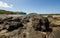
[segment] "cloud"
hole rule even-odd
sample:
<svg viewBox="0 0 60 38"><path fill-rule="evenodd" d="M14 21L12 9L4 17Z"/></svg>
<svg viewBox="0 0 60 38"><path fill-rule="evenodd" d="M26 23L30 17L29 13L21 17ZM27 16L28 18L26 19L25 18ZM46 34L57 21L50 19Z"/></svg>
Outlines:
<svg viewBox="0 0 60 38"><path fill-rule="evenodd" d="M11 4L9 5L8 3L0 1L0 7L8 8L12 8L14 6Z"/></svg>

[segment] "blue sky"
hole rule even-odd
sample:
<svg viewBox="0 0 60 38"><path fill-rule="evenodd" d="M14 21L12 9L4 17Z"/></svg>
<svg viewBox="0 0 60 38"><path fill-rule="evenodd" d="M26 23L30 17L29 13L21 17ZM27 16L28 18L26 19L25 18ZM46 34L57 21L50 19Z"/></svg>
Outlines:
<svg viewBox="0 0 60 38"><path fill-rule="evenodd" d="M0 9L2 9L12 11L20 11L28 13L33 13L46 14L60 14L60 0L0 0L1 3L2 1L2 4L0 4Z"/></svg>

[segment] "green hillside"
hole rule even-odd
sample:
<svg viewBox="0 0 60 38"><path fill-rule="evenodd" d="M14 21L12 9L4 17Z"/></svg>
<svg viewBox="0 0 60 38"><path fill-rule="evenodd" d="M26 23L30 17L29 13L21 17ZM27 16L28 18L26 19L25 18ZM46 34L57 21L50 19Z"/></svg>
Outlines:
<svg viewBox="0 0 60 38"><path fill-rule="evenodd" d="M0 14L27 14L24 12L15 12L3 10L0 10Z"/></svg>

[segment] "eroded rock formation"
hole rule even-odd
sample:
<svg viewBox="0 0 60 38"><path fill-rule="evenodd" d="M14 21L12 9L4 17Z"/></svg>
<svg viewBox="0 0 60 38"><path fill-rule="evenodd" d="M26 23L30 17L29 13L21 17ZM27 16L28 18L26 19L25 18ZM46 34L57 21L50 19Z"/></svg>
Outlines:
<svg viewBox="0 0 60 38"><path fill-rule="evenodd" d="M60 27L54 27L54 25L51 20L50 17L44 17L38 14L31 14L27 16L17 17L10 17L0 18L0 38L60 38L60 30L59 29ZM53 17L52 20L54 20ZM57 26L56 24L55 26Z"/></svg>

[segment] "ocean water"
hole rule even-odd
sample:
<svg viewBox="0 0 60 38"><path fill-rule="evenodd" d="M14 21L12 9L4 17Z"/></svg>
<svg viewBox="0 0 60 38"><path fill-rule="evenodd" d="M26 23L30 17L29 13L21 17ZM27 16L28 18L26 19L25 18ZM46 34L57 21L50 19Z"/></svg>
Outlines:
<svg viewBox="0 0 60 38"><path fill-rule="evenodd" d="M26 14L13 14L11 15L7 15L10 16L26 16Z"/></svg>

